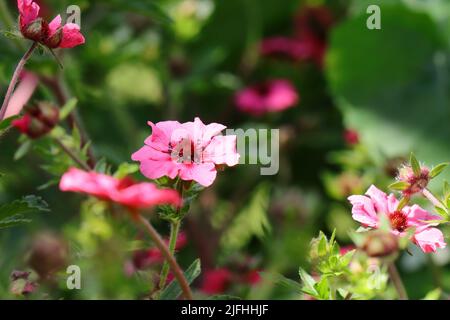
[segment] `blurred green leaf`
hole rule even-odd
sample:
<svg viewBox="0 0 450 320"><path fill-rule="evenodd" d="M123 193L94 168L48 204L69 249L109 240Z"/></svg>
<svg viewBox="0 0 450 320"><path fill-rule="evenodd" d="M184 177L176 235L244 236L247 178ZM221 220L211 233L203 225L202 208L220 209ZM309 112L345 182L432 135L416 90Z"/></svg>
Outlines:
<svg viewBox="0 0 450 320"><path fill-rule="evenodd" d="M267 211L270 198L270 189L269 185L264 183L257 187L247 207L242 210L235 219L230 227L223 236L221 240L222 247L226 250L232 251L240 249L247 244L250 239L254 236L261 238L270 230L270 224L267 215Z"/></svg>
<svg viewBox="0 0 450 320"><path fill-rule="evenodd" d="M162 292L160 298L162 300L176 300L182 293L181 287L175 278ZM185 274L186 279L190 285L200 274L201 272L201 264L199 258L192 263L186 271Z"/></svg>

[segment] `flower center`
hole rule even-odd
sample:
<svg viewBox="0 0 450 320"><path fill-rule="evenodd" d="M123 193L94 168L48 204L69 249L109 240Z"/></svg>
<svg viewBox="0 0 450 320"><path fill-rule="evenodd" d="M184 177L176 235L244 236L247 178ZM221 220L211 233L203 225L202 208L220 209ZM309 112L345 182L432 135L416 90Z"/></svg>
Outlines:
<svg viewBox="0 0 450 320"><path fill-rule="evenodd" d="M193 142L186 139L175 145L170 144L169 149L170 154L171 152L172 160L179 163L189 163L187 164L199 163L200 155L196 153L201 153L197 148L197 151L195 145Z"/></svg>
<svg viewBox="0 0 450 320"><path fill-rule="evenodd" d="M407 217L403 212L399 211L395 211L394 213L390 214L390 216L389 217L392 228L400 232L402 232L406 230L407 228Z"/></svg>

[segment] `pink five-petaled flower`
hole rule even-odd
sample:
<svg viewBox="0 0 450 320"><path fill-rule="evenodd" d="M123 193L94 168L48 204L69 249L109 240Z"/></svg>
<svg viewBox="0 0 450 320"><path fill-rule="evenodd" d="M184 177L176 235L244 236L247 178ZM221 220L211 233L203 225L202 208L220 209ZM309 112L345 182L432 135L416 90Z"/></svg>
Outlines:
<svg viewBox="0 0 450 320"><path fill-rule="evenodd" d="M167 121L156 123L148 122L152 129L152 133L145 141L145 146L132 155L132 160L140 162L141 173L150 179L156 179L166 176L172 179L178 176L185 181L195 181L206 187L213 183L217 174L217 166L233 166L239 163L239 155L236 150L236 136L224 136L220 134L227 127L216 123L205 125L199 118L195 118L194 122L180 123L176 121Z"/></svg>
<svg viewBox="0 0 450 320"><path fill-rule="evenodd" d="M176 191L165 189L158 189L153 183L134 183L130 178L119 179L106 175L93 172L88 172L75 168L71 168L62 176L59 187L63 191L69 191L87 194L103 200L114 202L122 205L133 211L140 209L144 209L159 205L170 204L178 207L181 203L180 197Z"/></svg>
<svg viewBox="0 0 450 320"><path fill-rule="evenodd" d="M299 100L299 96L294 86L289 81L281 79L276 79L267 82L246 88L238 92L235 97L235 103L240 110L254 115L259 116L269 112L279 112L292 107L296 105Z"/></svg>
<svg viewBox="0 0 450 320"><path fill-rule="evenodd" d="M437 248L443 248L447 245L445 244L442 232L438 229L431 226L429 221L433 221L440 220L440 217L431 214L417 205L407 206L398 211L399 202L393 194L388 195L372 185L365 194L368 196L358 195L349 196L348 200L353 204L352 213L353 219L361 223L364 227L379 228L380 219L380 215L385 214L390 222L393 234L400 236L405 236L409 228L414 228L413 242L421 248L426 253L435 252Z"/></svg>
<svg viewBox="0 0 450 320"><path fill-rule="evenodd" d="M50 48L71 48L85 43L85 37L81 34L79 25L72 23L68 23L63 26L61 16L59 15L53 19L49 24L39 16L40 6L32 0L17 0L17 4L20 16L19 19L20 30L23 36L31 40L36 41Z"/></svg>

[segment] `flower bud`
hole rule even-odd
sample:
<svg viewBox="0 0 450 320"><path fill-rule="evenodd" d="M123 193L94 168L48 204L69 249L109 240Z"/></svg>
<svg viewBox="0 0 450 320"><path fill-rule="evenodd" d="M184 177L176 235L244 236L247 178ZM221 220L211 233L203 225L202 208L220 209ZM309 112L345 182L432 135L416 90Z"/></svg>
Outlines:
<svg viewBox="0 0 450 320"><path fill-rule="evenodd" d="M399 247L398 242L398 238L394 235L388 232L380 231L374 231L369 233L361 249L366 252L369 257L385 257L390 255L398 251Z"/></svg>
<svg viewBox="0 0 450 320"><path fill-rule="evenodd" d="M63 29L61 28L57 30L53 35L46 38L44 42L46 46L52 49L57 48L58 48L62 41L63 37Z"/></svg>
<svg viewBox="0 0 450 320"><path fill-rule="evenodd" d="M397 177L398 182L399 181L405 182L409 185L406 189L402 191L404 195L408 195L409 196L423 191L427 187L430 180L430 171L426 166L421 166L419 174L415 174L413 170L410 166L404 166L399 169L399 173Z"/></svg>
<svg viewBox="0 0 450 320"><path fill-rule="evenodd" d="M36 117L52 129L59 121L59 109L55 106L49 103L45 102L41 102L36 106L39 110L39 115Z"/></svg>
<svg viewBox="0 0 450 320"><path fill-rule="evenodd" d="M28 261L29 266L35 270L41 278L45 279L51 276L51 275L65 267L67 263L68 249L66 243L60 238L52 234L44 233L37 236L33 241Z"/></svg>
<svg viewBox="0 0 450 320"><path fill-rule="evenodd" d="M21 27L21 32L24 37L31 40L38 42L41 42L45 40L48 36L49 30L48 23L44 20L41 18L37 18L37 19L22 28Z"/></svg>

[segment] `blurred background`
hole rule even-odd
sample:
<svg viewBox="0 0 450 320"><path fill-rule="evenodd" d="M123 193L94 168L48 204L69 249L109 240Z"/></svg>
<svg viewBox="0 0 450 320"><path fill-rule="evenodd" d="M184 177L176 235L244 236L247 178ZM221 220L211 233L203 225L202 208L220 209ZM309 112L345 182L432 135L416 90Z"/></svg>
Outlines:
<svg viewBox="0 0 450 320"><path fill-rule="evenodd" d="M198 256L202 264L202 274L193 285L198 295L228 294L246 299L294 299L299 297L262 277L260 273L279 273L298 281L298 266L308 267L307 257L310 240L322 230L329 235L335 228L338 242L343 245L352 243L347 232L358 227L351 217L347 196L364 193L372 183L385 191L396 175L396 169L413 150L419 159L431 166L450 159L449 49L450 33L450 0L369 1L361 0L225 0L118 0L98 1L76 0L39 0L43 16L51 18L73 4L81 7L81 27L86 39L85 45L58 53L65 68L61 70L50 54L35 54L26 69L41 78L32 101L51 101L60 107L75 97L77 101L77 113L92 143L92 151L100 166L116 167L131 162L131 154L139 148L150 133L147 121L177 120L184 123L198 116L206 123L219 122L231 128L257 128L280 129L280 172L274 176L261 176L259 165L241 165L221 172L213 186L203 191L193 205L183 224L178 256L181 265L187 268ZM28 144L15 130L0 139L0 203L6 203L27 195L37 195L47 202L50 212L32 214L32 223L0 231L0 298L23 298L11 278L13 270L32 271L31 278L64 265L76 264L82 268L83 290L66 290L64 270L38 288L31 288L31 297L55 299L137 299L147 297L162 260L125 217L110 217L104 204L72 194L60 193L57 187L58 177L70 164L69 160L56 152L44 138ZM450 292L450 249L428 256L411 247L413 254L400 257L400 270L411 298L421 298L436 287ZM17 62L29 45L25 40L2 36L0 40L0 91L3 96ZM16 1L0 0L0 25L2 30L16 29ZM381 9L381 30L368 30L366 7L377 3ZM273 96L282 98L289 94L298 96L284 104L271 106L267 101ZM239 98L249 90L257 96L253 105L243 105ZM154 220L163 235L169 234L168 223ZM284 90L277 91L274 80L284 80ZM145 180L139 172L134 172L135 179Z"/></svg>

